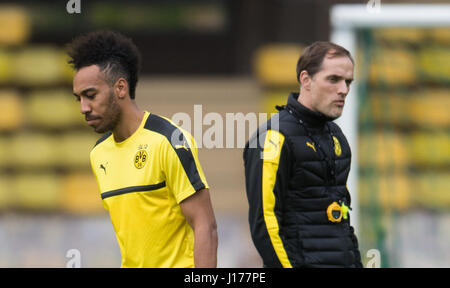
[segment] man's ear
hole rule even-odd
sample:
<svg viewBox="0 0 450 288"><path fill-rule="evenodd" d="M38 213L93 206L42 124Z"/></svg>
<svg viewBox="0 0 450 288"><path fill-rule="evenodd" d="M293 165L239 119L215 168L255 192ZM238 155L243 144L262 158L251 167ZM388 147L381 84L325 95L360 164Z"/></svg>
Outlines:
<svg viewBox="0 0 450 288"><path fill-rule="evenodd" d="M118 94L119 99L123 99L127 96L129 92L128 88L128 84L125 78L119 78L116 82L114 86L114 91L117 96Z"/></svg>
<svg viewBox="0 0 450 288"><path fill-rule="evenodd" d="M311 88L311 83L312 79L311 77L306 70L303 70L300 74L299 78L300 86L304 89L309 91Z"/></svg>

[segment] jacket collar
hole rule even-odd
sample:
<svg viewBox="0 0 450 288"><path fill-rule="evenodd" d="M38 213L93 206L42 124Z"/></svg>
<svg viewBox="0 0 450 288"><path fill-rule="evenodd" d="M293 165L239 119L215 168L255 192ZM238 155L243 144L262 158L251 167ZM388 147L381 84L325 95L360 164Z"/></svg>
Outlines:
<svg viewBox="0 0 450 288"><path fill-rule="evenodd" d="M319 112L312 111L303 105L298 101L299 93L291 92L288 98L286 108L292 110L297 118L299 118L309 125L314 126L322 126L326 124L326 122L333 121L334 119L323 114Z"/></svg>

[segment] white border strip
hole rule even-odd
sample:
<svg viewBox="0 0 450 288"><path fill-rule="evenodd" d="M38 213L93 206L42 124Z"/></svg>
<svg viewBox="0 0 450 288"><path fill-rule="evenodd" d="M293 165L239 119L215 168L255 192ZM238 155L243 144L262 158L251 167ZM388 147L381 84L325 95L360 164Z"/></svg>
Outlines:
<svg viewBox="0 0 450 288"><path fill-rule="evenodd" d="M379 11L371 11L366 5L356 4L350 4L336 5L331 8L331 24L334 29L339 28L358 28L367 27L418 26L422 27L445 26L450 25L450 5L446 4L419 4L415 5L409 4L385 4L381 3Z"/></svg>

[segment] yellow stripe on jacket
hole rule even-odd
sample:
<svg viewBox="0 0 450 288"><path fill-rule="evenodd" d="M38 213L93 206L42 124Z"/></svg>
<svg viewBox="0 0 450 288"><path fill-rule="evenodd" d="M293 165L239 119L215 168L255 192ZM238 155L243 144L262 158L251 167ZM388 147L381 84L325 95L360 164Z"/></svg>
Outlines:
<svg viewBox="0 0 450 288"><path fill-rule="evenodd" d="M277 131L272 130L268 130L266 134L263 153L262 183L263 203L263 209L264 219L273 247L278 258L283 267L288 268L293 268L289 260L283 243L279 234L279 224L275 214L275 203L276 201L274 193L274 189L282 147L285 139L283 135Z"/></svg>

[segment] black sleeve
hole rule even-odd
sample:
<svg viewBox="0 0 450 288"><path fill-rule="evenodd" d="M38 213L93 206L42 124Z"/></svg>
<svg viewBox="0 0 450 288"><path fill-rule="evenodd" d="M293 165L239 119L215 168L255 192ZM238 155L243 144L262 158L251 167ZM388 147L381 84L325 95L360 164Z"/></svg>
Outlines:
<svg viewBox="0 0 450 288"><path fill-rule="evenodd" d="M277 131L270 130L267 132L259 135L259 140L256 135L247 144L244 150L244 159L247 199L249 204L249 221L252 239L257 250L261 256L266 267L292 267L284 236L280 233L283 220L283 203L284 193L287 189L289 176L290 158L289 148L282 134ZM265 153L272 150L270 157L264 157ZM274 135L282 136L277 139Z"/></svg>

